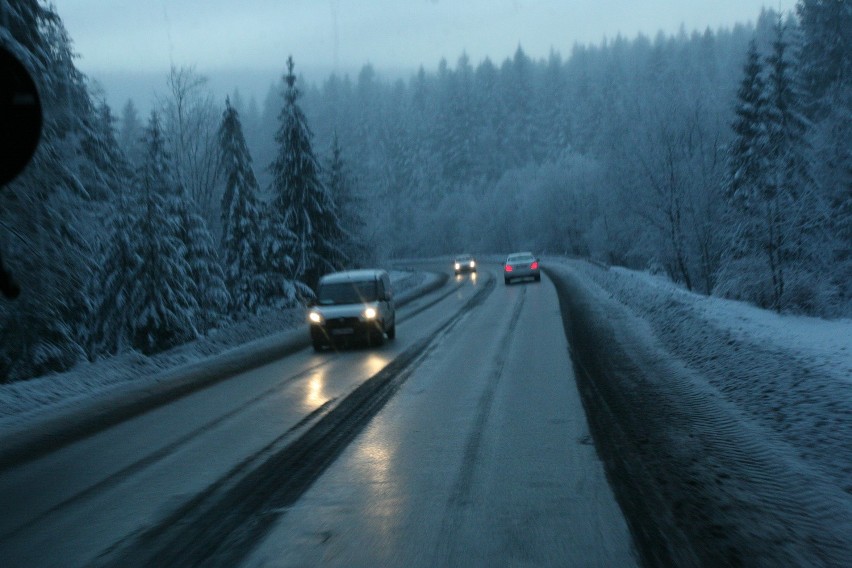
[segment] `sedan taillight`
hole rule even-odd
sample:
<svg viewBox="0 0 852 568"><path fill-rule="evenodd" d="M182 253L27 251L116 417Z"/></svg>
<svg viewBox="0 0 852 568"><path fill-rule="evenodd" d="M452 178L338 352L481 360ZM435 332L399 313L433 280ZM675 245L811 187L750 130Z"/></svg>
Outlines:
<svg viewBox="0 0 852 568"><path fill-rule="evenodd" d="M535 261L530 265L530 269L534 269L532 270L538 269L539 265L537 261Z"/></svg>
<svg viewBox="0 0 852 568"><path fill-rule="evenodd" d="M505 264L505 271L507 272L511 272L513 269L511 265L507 264L506 266Z"/></svg>

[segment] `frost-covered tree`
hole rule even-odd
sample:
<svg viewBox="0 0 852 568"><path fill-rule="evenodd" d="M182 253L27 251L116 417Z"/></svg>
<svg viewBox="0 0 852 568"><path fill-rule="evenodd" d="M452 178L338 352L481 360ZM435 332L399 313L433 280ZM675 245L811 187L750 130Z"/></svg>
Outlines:
<svg viewBox="0 0 852 568"><path fill-rule="evenodd" d="M364 247L360 246L365 224L360 209L362 205L361 201L355 193L355 189L352 178L342 154L338 136L335 132L332 139L331 155L327 170L327 185L339 214L341 229L338 239L340 248L350 264L355 265L372 260L364 257Z"/></svg>
<svg viewBox="0 0 852 568"><path fill-rule="evenodd" d="M13 303L4 299L0 305L0 381L18 380L65 370L84 358L85 323L92 304L86 287L91 271L91 248L78 227L65 215L81 210L82 190L74 176L64 165L60 154L50 142L43 142L32 162L27 173L5 189L1 200L4 216L2 228L3 260L6 268L20 284L21 294Z"/></svg>
<svg viewBox="0 0 852 568"><path fill-rule="evenodd" d="M212 237L173 173L157 113L153 112L145 133L145 157L137 176L138 200L120 198L112 228L112 242L104 264L104 299L98 312L98 344L109 353L129 345L146 353L155 353L191 339L217 322L230 299L225 288Z"/></svg>
<svg viewBox="0 0 852 568"><path fill-rule="evenodd" d="M21 294L16 301L0 303L0 381L24 379L48 372L65 370L84 356L85 322L91 306L86 286L91 268L92 250L81 229L89 199L78 153L79 142L89 130L94 114L83 76L74 65L70 40L59 17L52 7L35 0L4 1L0 5L3 21L0 27L0 42L20 59L36 78L45 112L41 143L32 161L21 175L0 193L0 244L5 267L20 284Z"/></svg>
<svg viewBox="0 0 852 568"><path fill-rule="evenodd" d="M131 345L144 353L156 353L194 338L198 332L195 322L199 304L195 296L195 285L190 275L191 271L180 235L183 231L178 224L179 220L170 204L175 200L180 191L177 181L172 172L158 115L153 111L145 135L145 158L139 172L140 213L132 226L134 248L132 255L139 258L138 271L131 280L126 312Z"/></svg>
<svg viewBox="0 0 852 568"><path fill-rule="evenodd" d="M716 292L753 301L767 308L822 311L832 292L823 279L826 212L820 199L810 172L812 159L806 134L808 123L802 112L804 99L797 86L797 78L784 27L778 22L771 51L765 62L765 77L761 78L752 45L745 69L745 77L738 95L737 119L733 125L735 136L730 153L729 199L736 213L738 225L733 246ZM763 82L763 96L757 89Z"/></svg>
<svg viewBox="0 0 852 568"><path fill-rule="evenodd" d="M768 234L764 244L772 273L775 309L789 308L810 311L821 311L833 300L831 286L825 279L828 214L812 174L813 155L807 135L810 124L804 113L806 99L799 85L798 60L787 37L789 30L778 21L771 53L767 59L767 158L769 163L766 188Z"/></svg>
<svg viewBox="0 0 852 568"><path fill-rule="evenodd" d="M796 7L802 32L801 71L807 99L806 109L813 124L809 138L819 160L815 162L813 172L822 195L829 208L831 217L831 233L834 238L831 277L839 288L845 313L852 313L852 248L848 243L852 242L852 56L852 3L826 0L801 0Z"/></svg>
<svg viewBox="0 0 852 568"><path fill-rule="evenodd" d="M312 147L312 134L303 111L298 102L301 94L296 85L296 77L293 72L294 61L290 56L287 61L286 88L284 95L284 106L279 116L280 127L276 135L278 153L270 168L273 176L271 192L273 196L271 222L282 226L296 237L289 243L282 243L280 247L285 256L293 261L288 276L294 280L299 280L311 286L325 273L337 269L345 259L337 244L340 226L332 198L321 177L321 169ZM285 258L281 259L280 268L284 268Z"/></svg>
<svg viewBox="0 0 852 568"><path fill-rule="evenodd" d="M728 157L730 176L726 195L735 205L736 209L746 212L754 206L764 174L762 167L765 166L763 153L767 143L766 137L765 110L766 105L762 63L754 39L749 45L743 78L737 93L737 101L735 109L735 119L732 125L734 136L729 148Z"/></svg>
<svg viewBox="0 0 852 568"><path fill-rule="evenodd" d="M220 323L231 302L231 297L227 290L223 272L215 242L202 216L197 211L195 203L185 194L180 194L168 200L168 213L174 217L177 234L188 269L194 297L198 305L198 310L195 315L195 322L198 329L204 332Z"/></svg>
<svg viewBox="0 0 852 568"><path fill-rule="evenodd" d="M144 154L144 148L142 144L143 130L143 125L139 118L137 109L132 99L129 99L122 108L119 126L118 142L126 155L128 160L134 167L138 165Z"/></svg>
<svg viewBox="0 0 852 568"><path fill-rule="evenodd" d="M764 214L766 199L764 187L769 166L766 154L768 146L767 103L765 73L756 42L753 38L749 45L735 108L735 118L731 126L734 136L727 149L728 175L726 185L726 196L729 206L727 224L731 231L731 244L725 256L717 282L715 294L752 301L764 306L772 305L773 301L770 287L767 282L764 257L759 243L764 237L764 221L771 219Z"/></svg>
<svg viewBox="0 0 852 568"><path fill-rule="evenodd" d="M228 289L232 299L231 311L253 313L263 304L266 287L262 281L263 260L261 256L262 233L261 218L257 195L259 190L252 166L252 160L244 138L241 122L237 109L232 106L227 98L219 132L219 139L221 147L221 169L226 183L221 205L222 225L221 247L224 257L224 272Z"/></svg>
<svg viewBox="0 0 852 568"><path fill-rule="evenodd" d="M114 123L109 107L103 101L98 108L97 136L91 135L84 139L83 150L97 167L89 178L96 184L98 192L106 195L106 200L98 206L98 212L103 221L98 227L97 255L92 277L88 285L93 305L88 327L87 346L90 356L116 352L128 346L129 331L125 314L126 292L132 288L130 281L134 278L138 267L138 258L132 254L134 236L132 226L138 215L138 202L135 198L132 171L122 147L115 136Z"/></svg>
<svg viewBox="0 0 852 568"><path fill-rule="evenodd" d="M128 191L119 191L112 199L113 208L105 227L107 238L103 241L99 261L89 287L96 291L96 302L92 313L88 343L89 352L93 355L114 354L130 347L134 320L134 307L131 303L131 294L137 285L142 260L139 236L136 232L143 212L138 209L146 201L138 199Z"/></svg>
<svg viewBox="0 0 852 568"><path fill-rule="evenodd" d="M852 31L852 3L847 1L825 0L799 0L796 9L803 35L801 58L803 87L809 95L808 108L813 119L821 118L829 109L830 104L838 89L845 90L852 81Z"/></svg>
<svg viewBox="0 0 852 568"><path fill-rule="evenodd" d="M83 134L79 149L85 159L81 161L80 169L89 195L93 200L108 201L114 192L122 188L128 181L131 176L131 167L122 148L116 139L115 130L116 121L109 106L103 100L98 102Z"/></svg>
<svg viewBox="0 0 852 568"><path fill-rule="evenodd" d="M196 72L194 67L172 67L167 79L168 94L161 99L163 126L174 165L174 174L187 195L194 201L196 209L211 227L219 221L216 209L220 197L216 193L220 179L217 130L218 111L213 101L213 97L207 87L208 78Z"/></svg>

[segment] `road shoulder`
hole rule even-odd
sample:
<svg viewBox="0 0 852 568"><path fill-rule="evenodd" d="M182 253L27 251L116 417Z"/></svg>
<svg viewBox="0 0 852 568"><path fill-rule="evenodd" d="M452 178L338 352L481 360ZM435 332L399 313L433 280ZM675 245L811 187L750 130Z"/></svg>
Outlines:
<svg viewBox="0 0 852 568"><path fill-rule="evenodd" d="M699 372L665 349L649 324L571 266L555 265L547 271L556 284L581 392L598 450L644 561L649 565L738 565L755 563L756 554L760 565L812 565L817 558L830 566L849 556L850 497L818 471L804 465L786 443L730 401Z"/></svg>

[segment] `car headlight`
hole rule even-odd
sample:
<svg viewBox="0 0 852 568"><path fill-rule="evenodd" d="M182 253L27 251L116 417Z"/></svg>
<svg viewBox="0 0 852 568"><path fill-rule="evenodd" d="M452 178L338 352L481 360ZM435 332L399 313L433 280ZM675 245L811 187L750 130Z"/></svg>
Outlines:
<svg viewBox="0 0 852 568"><path fill-rule="evenodd" d="M309 312L308 318L310 322L318 324L322 323L323 319L322 315L319 313L315 311L310 311L312 312Z"/></svg>
<svg viewBox="0 0 852 568"><path fill-rule="evenodd" d="M454 265L454 267L456 270L460 269L460 263L456 262Z"/></svg>
<svg viewBox="0 0 852 568"><path fill-rule="evenodd" d="M377 314L377 312L375 308L369 307L364 310L363 315L366 319L371 320L376 318Z"/></svg>

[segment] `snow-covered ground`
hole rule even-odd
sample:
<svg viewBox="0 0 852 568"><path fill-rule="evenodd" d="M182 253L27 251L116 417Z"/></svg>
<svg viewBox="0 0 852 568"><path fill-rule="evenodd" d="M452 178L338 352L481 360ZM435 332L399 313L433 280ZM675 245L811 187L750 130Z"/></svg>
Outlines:
<svg viewBox="0 0 852 568"><path fill-rule="evenodd" d="M711 387L746 416L782 440L798 458L831 479L847 493L852 494L852 319L829 320L770 312L741 302L690 293L663 277L616 267L608 269L580 261L550 258L545 262L561 264L586 277L648 324L664 348L706 379Z"/></svg>
<svg viewBox="0 0 852 568"><path fill-rule="evenodd" d="M58 407L63 407L104 394L113 392L124 385L152 379L164 371L171 370L238 347L243 344L303 325L305 318L305 308L298 307L284 310L275 310L239 321L211 331L208 335L160 354L149 356L133 351L93 362L82 362L65 373L53 374L25 381L0 385L0 430L21 425L34 416L39 416ZM427 275L421 272L391 271L390 276L397 294L421 285Z"/></svg>

